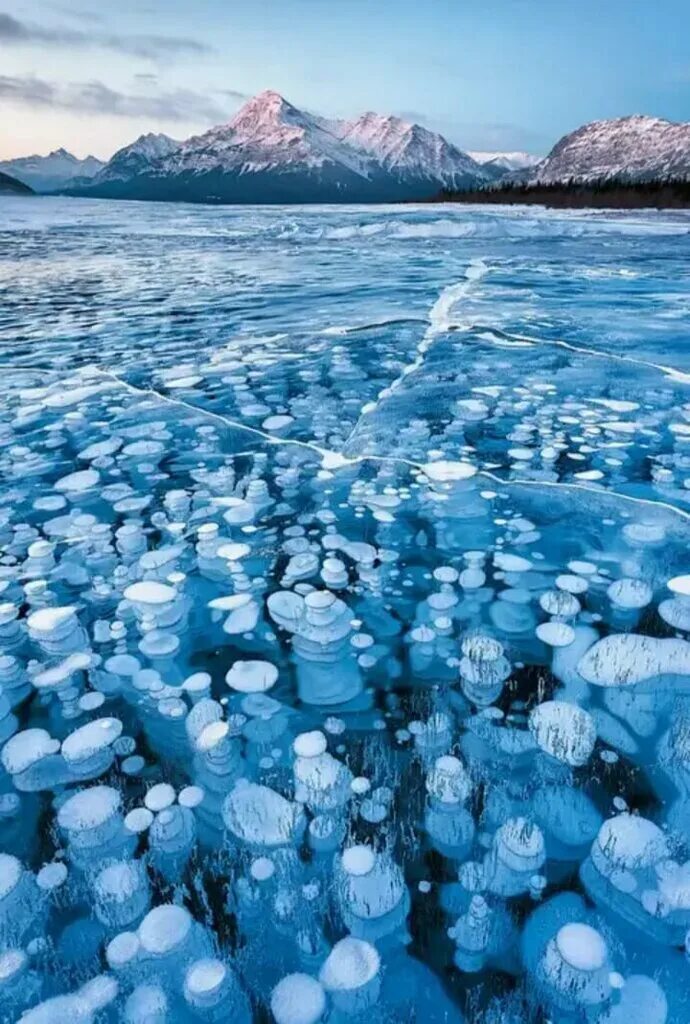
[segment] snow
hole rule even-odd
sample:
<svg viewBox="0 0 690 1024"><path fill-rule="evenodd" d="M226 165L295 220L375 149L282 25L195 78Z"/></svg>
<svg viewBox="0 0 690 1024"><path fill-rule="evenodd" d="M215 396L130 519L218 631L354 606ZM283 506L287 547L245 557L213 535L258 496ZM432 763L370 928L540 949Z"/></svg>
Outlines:
<svg viewBox="0 0 690 1024"><path fill-rule="evenodd" d="M102 161L90 155L83 159L78 158L62 147L43 156L37 154L0 161L0 172L7 173L40 192L57 190L76 178L87 179L93 178L105 165Z"/></svg>
<svg viewBox="0 0 690 1024"><path fill-rule="evenodd" d="M369 112L352 121L334 122L334 131L341 140L354 148L372 156L381 167L399 176L430 177L448 188L458 187L467 176L482 179L483 173L475 161L441 136L419 125L408 122L394 116L385 116Z"/></svg>
<svg viewBox="0 0 690 1024"><path fill-rule="evenodd" d="M313 175L334 174L339 185L357 183L366 189L371 183L394 182L432 183L434 189L460 187L464 184L489 181L493 176L471 158L437 133L397 117L367 113L348 121L331 120L299 109L271 89L252 97L227 124L220 125L180 143L161 135L145 135L116 153L91 182L95 188L142 174L161 180L217 172L245 177L270 172L304 176L305 189ZM290 424L292 417L282 417L275 430ZM188 381L200 382L201 377L189 376Z"/></svg>
<svg viewBox="0 0 690 1024"><path fill-rule="evenodd" d="M533 167L538 164L541 158L523 151L473 151L469 150L468 155L476 162L481 165L489 165L499 170L512 171Z"/></svg>
<svg viewBox="0 0 690 1024"><path fill-rule="evenodd" d="M95 185L128 178L175 152L180 145L178 141L162 133L145 133L129 144L117 151L93 179Z"/></svg>
<svg viewBox="0 0 690 1024"><path fill-rule="evenodd" d="M690 124L673 122L659 118L639 115L596 121L585 125L560 139L545 159L536 166L529 178L530 182L548 184L567 182L587 183L612 178L639 181L672 176L686 178L690 176Z"/></svg>

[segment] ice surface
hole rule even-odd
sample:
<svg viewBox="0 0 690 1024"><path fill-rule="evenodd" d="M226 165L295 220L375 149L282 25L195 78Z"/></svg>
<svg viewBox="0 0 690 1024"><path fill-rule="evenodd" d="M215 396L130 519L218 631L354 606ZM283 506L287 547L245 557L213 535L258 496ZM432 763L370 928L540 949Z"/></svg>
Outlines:
<svg viewBox="0 0 690 1024"><path fill-rule="evenodd" d="M416 208L205 209L142 204L137 210L44 197L39 205L9 199L2 209L9 256L0 270L5 358L0 383L0 763L0 1021L169 1024L190 1020L370 1021L488 1024L546 1021L595 1024L688 1024L687 950L690 946L690 505L687 215L679 213Z"/></svg>

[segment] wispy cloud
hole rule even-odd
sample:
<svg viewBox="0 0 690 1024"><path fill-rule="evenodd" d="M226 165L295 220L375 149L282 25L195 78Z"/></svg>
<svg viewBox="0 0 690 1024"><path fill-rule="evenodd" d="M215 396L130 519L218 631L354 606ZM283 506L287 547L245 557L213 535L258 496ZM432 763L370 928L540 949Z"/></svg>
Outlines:
<svg viewBox="0 0 690 1024"><path fill-rule="evenodd" d="M63 4L56 2L46 2L41 5L47 9L67 17L71 20L90 23L103 23L105 20L104 16L100 13L90 9L80 8L74 5Z"/></svg>
<svg viewBox="0 0 690 1024"><path fill-rule="evenodd" d="M428 126L432 121L426 113L415 110L401 110L396 112L396 116L400 117L402 120Z"/></svg>
<svg viewBox="0 0 690 1024"><path fill-rule="evenodd" d="M222 89L218 90L213 90L219 95L224 96L235 102L244 102L250 98L250 94L241 91L230 89Z"/></svg>
<svg viewBox="0 0 690 1024"><path fill-rule="evenodd" d="M78 83L60 84L33 76L0 76L0 98L32 108L49 108L67 110L92 115L108 115L122 117L142 117L164 122L219 123L227 118L228 109L199 93L184 89L147 95L117 91L96 80Z"/></svg>
<svg viewBox="0 0 690 1024"><path fill-rule="evenodd" d="M0 12L0 46L24 46L28 45L51 46L76 49L102 48L137 57L154 60L179 56L198 56L212 52L212 48L192 38L161 35L121 35L96 30L88 32L71 28L46 26L20 20L6 13Z"/></svg>

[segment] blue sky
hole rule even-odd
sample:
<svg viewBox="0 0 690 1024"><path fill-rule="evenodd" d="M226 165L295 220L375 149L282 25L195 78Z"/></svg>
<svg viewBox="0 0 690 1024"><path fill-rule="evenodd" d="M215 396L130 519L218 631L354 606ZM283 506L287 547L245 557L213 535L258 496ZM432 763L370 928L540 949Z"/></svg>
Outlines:
<svg viewBox="0 0 690 1024"><path fill-rule="evenodd" d="M294 104L328 115L350 116L369 109L412 117L442 132L465 149L524 149L538 154L546 152L560 135L592 119L644 112L676 120L690 120L690 3L686 0L447 0L252 0L118 0L117 4L87 0L29 0L10 5L0 0L0 158L48 150L62 145L82 156L91 151L104 158L145 130L159 130L181 139L230 117L246 97L266 88L278 89Z"/></svg>

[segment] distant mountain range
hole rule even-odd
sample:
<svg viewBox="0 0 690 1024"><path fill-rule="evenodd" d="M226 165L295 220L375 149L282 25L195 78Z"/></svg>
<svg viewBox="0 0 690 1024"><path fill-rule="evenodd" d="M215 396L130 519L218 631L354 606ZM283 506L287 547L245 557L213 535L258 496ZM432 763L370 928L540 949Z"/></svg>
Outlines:
<svg viewBox="0 0 690 1024"><path fill-rule="evenodd" d="M459 189L493 181L493 174L437 133L396 117L368 113L350 121L329 120L296 108L276 92L266 91L247 102L230 122L180 143L165 136L144 136L120 151L88 181L66 187L71 194L124 198L250 203L321 202L387 202L431 196L441 188Z"/></svg>
<svg viewBox="0 0 690 1024"><path fill-rule="evenodd" d="M511 186L581 186L613 180L630 184L670 179L690 179L690 125L640 115L590 123L563 137L543 160L524 152L464 152L436 132L395 116L366 113L353 120L327 119L296 108L275 91L266 91L249 100L230 122L181 142L162 134L147 133L116 152L106 164L91 156L81 161L61 148L45 157L35 156L0 162L0 170L39 191L95 197L220 203L391 202L428 199L437 195Z"/></svg>
<svg viewBox="0 0 690 1024"><path fill-rule="evenodd" d="M521 151L502 152L468 151L468 155L485 169L495 170L497 177L503 177L506 172L532 168L540 162L540 158L531 154Z"/></svg>
<svg viewBox="0 0 690 1024"><path fill-rule="evenodd" d="M68 184L91 179L105 166L104 162L91 155L82 160L61 148L45 156L34 155L0 162L0 171L10 175L39 192L56 191Z"/></svg>

